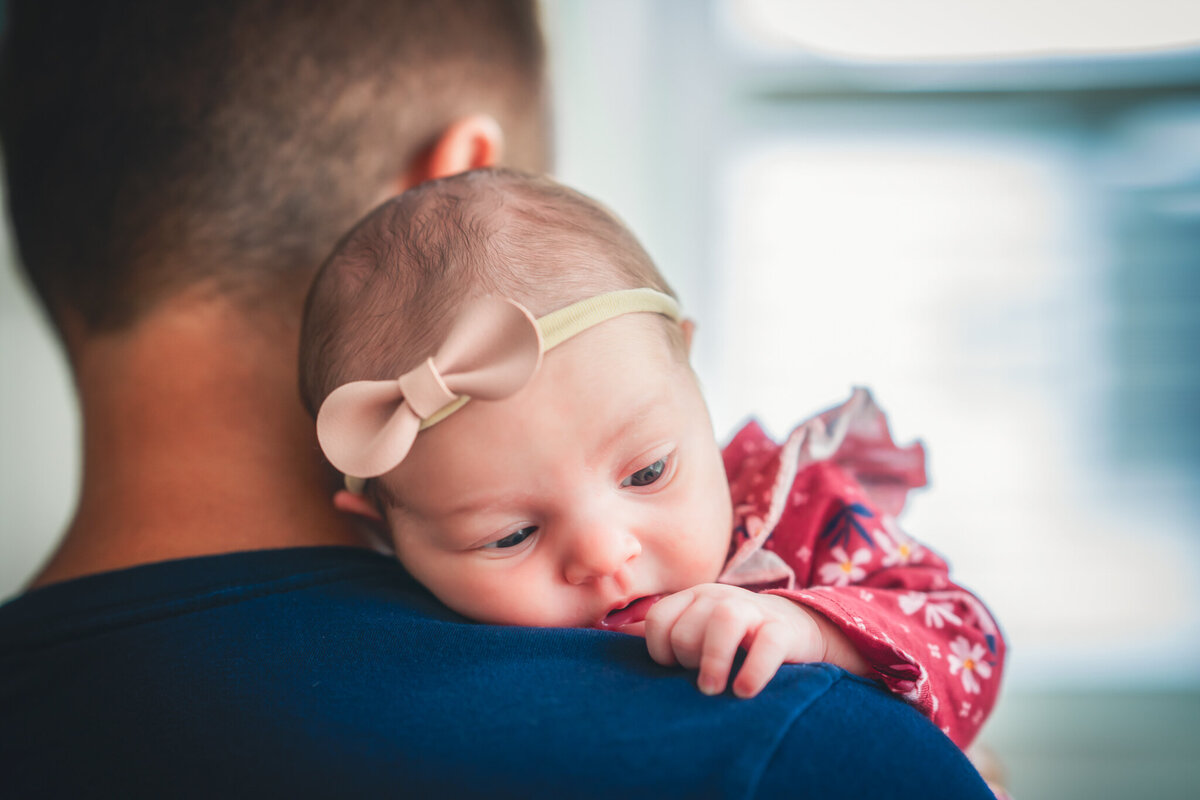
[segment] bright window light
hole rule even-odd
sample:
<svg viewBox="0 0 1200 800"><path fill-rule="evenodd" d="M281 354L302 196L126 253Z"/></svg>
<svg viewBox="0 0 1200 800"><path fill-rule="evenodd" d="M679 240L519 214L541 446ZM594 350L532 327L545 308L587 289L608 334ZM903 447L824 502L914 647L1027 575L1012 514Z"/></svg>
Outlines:
<svg viewBox="0 0 1200 800"><path fill-rule="evenodd" d="M789 137L748 147L732 160L723 188L725 284L717 288L725 323L716 373L709 381L717 425L724 433L750 408L779 436L800 417L844 399L853 384L871 384L902 442L920 436L928 446L932 492L916 494L903 522L914 535L951 557L958 578L985 598L1013 635L1012 683L1025 686L1146 681L1187 681L1200 657L1199 543L1177 503L1154 502L1151 489L1105 491L1112 483L1094 449L1104 422L1094 417L1105 381L1103 274L1082 245L1093 232L1070 160L1053 137L943 141L885 136L856 140Z"/></svg>
<svg viewBox="0 0 1200 800"><path fill-rule="evenodd" d="M732 15L747 34L765 46L783 49L801 48L843 58L881 60L983 59L1109 53L1179 48L1200 43L1200 4L1193 0L1150 0L1103 2L1092 0L903 0L730 0Z"/></svg>

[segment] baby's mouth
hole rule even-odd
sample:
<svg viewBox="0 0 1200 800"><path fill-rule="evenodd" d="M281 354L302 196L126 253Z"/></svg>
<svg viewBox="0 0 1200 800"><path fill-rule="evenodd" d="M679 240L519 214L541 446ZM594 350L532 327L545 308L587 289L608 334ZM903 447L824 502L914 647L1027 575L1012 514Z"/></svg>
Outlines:
<svg viewBox="0 0 1200 800"><path fill-rule="evenodd" d="M625 625L643 621L652 605L665 595L655 594L635 599L623 607L611 611L597 623L596 627L604 629L617 629Z"/></svg>

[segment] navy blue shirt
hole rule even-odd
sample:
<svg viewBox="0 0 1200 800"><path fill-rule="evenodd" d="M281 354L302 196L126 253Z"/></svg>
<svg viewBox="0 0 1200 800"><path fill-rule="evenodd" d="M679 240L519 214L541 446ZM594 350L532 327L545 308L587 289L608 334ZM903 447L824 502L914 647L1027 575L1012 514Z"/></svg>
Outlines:
<svg viewBox="0 0 1200 800"><path fill-rule="evenodd" d="M91 576L31 591L0 607L0 779L5 797L422 796L457 797L856 797L983 798L991 795L960 751L917 712L873 685L826 664L785 666L758 698L706 697L696 690L692 673L652 663L641 639L604 631L499 627L471 623L440 605L389 557L347 548L307 548L241 553L160 563Z"/></svg>

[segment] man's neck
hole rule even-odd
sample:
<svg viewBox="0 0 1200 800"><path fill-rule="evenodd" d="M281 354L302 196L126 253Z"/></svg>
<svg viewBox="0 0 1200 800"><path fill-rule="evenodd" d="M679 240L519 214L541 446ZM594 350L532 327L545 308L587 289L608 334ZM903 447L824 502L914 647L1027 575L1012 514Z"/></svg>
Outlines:
<svg viewBox="0 0 1200 800"><path fill-rule="evenodd" d="M78 510L62 542L33 585L42 585L88 574L170 559L248 550L315 545L367 545L362 536L332 508L329 475L317 447L312 425L297 396L295 325L253 320L217 302L174 303L139 323L133 330L89 339L70 348L83 413L84 471Z"/></svg>

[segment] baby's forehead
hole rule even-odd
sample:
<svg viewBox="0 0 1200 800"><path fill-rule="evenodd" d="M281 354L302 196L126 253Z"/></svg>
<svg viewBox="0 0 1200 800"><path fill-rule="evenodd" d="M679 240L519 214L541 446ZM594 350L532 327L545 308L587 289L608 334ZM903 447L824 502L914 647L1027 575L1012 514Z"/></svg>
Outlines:
<svg viewBox="0 0 1200 800"><path fill-rule="evenodd" d="M623 452L623 448L645 448L645 440L690 427L691 423L711 427L706 418L683 413L697 405L688 398L699 395L695 377L668 334L670 321L653 314L632 314L599 324L546 353L540 371L520 393L499 402L472 401L446 419L420 433L408 458L386 480L398 499L440 497L446 480L466 490L476 484L497 485L512 483L528 485L530 469L562 470L639 454Z"/></svg>

